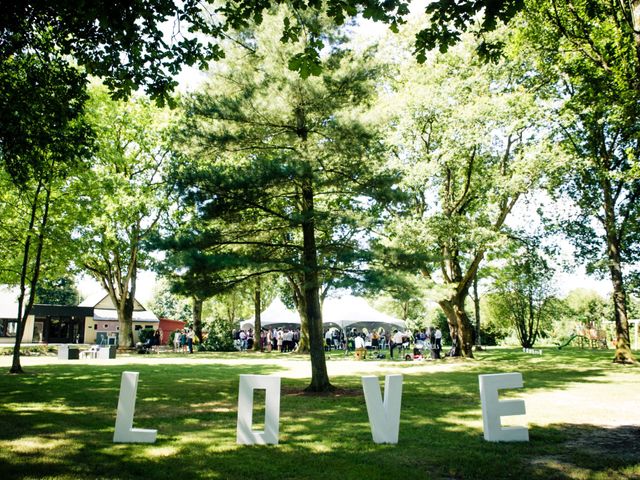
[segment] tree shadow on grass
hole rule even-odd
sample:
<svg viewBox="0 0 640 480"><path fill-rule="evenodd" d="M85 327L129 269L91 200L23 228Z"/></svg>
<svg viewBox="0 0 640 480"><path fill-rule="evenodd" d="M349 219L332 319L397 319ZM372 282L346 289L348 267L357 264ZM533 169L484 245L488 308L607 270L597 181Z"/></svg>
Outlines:
<svg viewBox="0 0 640 480"><path fill-rule="evenodd" d="M547 435L559 435L565 439L561 446L552 453L539 455L528 459L532 479L563 479L586 478L619 479L640 479L640 426L635 425L612 427L608 428L594 425L557 424L540 429L540 437Z"/></svg>
<svg viewBox="0 0 640 480"><path fill-rule="evenodd" d="M551 364L544 369L524 357L515 364L474 364L463 371L418 372L405 375L399 445L379 445L373 444L359 376L332 378L341 389L337 395L312 396L300 394L309 380L283 378L281 402L280 446L239 446L235 444L238 374L267 374L279 371L272 365L120 365L116 367L90 366L51 366L39 368L38 375L23 377L0 377L0 391L7 392L0 407L0 470L3 480L14 478L55 478L164 479L171 478L262 479L387 479L588 478L624 478L638 470L637 453L621 457L590 452L585 439L603 429L593 426L559 425L530 428L530 443L488 443L482 437L477 374L522 370L527 389L563 388L573 382L595 381L604 376L607 369L590 366L587 361L577 369L564 369ZM158 429L158 441L152 445L115 445L111 443L121 371L140 371L140 381L134 427ZM617 445L603 440L604 450Z"/></svg>
<svg viewBox="0 0 640 480"><path fill-rule="evenodd" d="M149 365L134 364L110 367L81 365L63 366L56 365L39 367L36 374L21 376L0 375L0 390L3 394L0 406L0 439L8 440L31 434L35 431L45 434L107 424L114 422L122 372L127 371L140 372L136 408L136 420L143 422L159 415L170 419L182 415L193 406L215 410L219 404L232 404L237 398L238 375L243 374L271 374L278 371L279 367L268 365Z"/></svg>

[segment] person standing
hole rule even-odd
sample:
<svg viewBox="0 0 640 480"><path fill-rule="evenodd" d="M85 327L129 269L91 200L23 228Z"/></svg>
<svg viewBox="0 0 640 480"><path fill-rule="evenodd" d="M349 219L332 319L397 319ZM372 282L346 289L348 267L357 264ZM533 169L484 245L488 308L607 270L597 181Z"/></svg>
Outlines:
<svg viewBox="0 0 640 480"><path fill-rule="evenodd" d="M273 346L272 329L267 329L266 334L265 341L266 339L266 351L271 353Z"/></svg>
<svg viewBox="0 0 640 480"><path fill-rule="evenodd" d="M442 333L439 327L437 327L434 334L435 340L435 344L436 356L439 360L441 357L440 353L442 348Z"/></svg>
<svg viewBox="0 0 640 480"><path fill-rule="evenodd" d="M179 353L181 344L180 345L181 335L181 330L176 330L174 333L173 341L174 351Z"/></svg>
<svg viewBox="0 0 640 480"><path fill-rule="evenodd" d="M362 359L366 358L365 340L364 335L365 334L357 334L354 339L354 346L356 354L356 358L360 358Z"/></svg>
<svg viewBox="0 0 640 480"><path fill-rule="evenodd" d="M403 339L403 333L397 330L394 330L390 343L390 358L393 359L393 352L394 348L402 349Z"/></svg>
<svg viewBox="0 0 640 480"><path fill-rule="evenodd" d="M325 333L324 337L325 339L325 351L327 351L331 350L333 342L333 333L331 329L328 329Z"/></svg>
<svg viewBox="0 0 640 480"><path fill-rule="evenodd" d="M193 349L194 331L191 329L189 329L186 336L187 338L187 344L189 352L190 353L192 354L193 353Z"/></svg>
<svg viewBox="0 0 640 480"><path fill-rule="evenodd" d="M159 328L154 331L153 338L153 350L155 353L159 353L159 348L161 343L162 335L160 328Z"/></svg>
<svg viewBox="0 0 640 480"><path fill-rule="evenodd" d="M247 335L245 331L243 330L242 329L239 333L240 347L241 351L245 351L247 348Z"/></svg>

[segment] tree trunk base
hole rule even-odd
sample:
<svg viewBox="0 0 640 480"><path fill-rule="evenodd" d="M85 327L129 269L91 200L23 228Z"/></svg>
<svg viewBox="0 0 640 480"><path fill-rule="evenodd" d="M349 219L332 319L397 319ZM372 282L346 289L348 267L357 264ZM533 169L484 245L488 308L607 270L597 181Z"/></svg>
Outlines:
<svg viewBox="0 0 640 480"><path fill-rule="evenodd" d="M329 383L325 385L320 385L318 386L311 384L307 387L304 390L305 393L328 393L332 392L336 390L336 387Z"/></svg>
<svg viewBox="0 0 640 480"><path fill-rule="evenodd" d="M627 365L639 365L640 363L632 355L626 354L628 355L620 354L616 353L616 355L613 360L613 363Z"/></svg>
<svg viewBox="0 0 640 480"><path fill-rule="evenodd" d="M23 374L25 373L23 369L19 366L17 367L13 367L13 365L9 371L10 374Z"/></svg>

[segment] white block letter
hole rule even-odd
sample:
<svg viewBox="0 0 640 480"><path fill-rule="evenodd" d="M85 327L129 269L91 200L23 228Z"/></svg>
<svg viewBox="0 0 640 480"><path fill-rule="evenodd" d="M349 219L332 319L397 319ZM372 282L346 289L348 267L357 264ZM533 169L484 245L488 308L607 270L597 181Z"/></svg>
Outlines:
<svg viewBox="0 0 640 480"><path fill-rule="evenodd" d="M376 444L384 443L397 444L399 434L401 402L402 396L402 383L403 379L402 375L386 375L385 380L384 402L383 404L378 377L374 376L364 376L361 378L373 440Z"/></svg>
<svg viewBox="0 0 640 480"><path fill-rule="evenodd" d="M280 377L260 375L244 375L240 375L238 406L237 435L237 443L245 445L260 444L278 444L280 404ZM265 389L265 408L264 431L252 431L253 415L253 394L255 389Z"/></svg>
<svg viewBox="0 0 640 480"><path fill-rule="evenodd" d="M122 374L115 429L113 440L114 443L154 443L156 439L157 430L132 428L135 408L138 379L139 372L123 372Z"/></svg>
<svg viewBox="0 0 640 480"><path fill-rule="evenodd" d="M528 428L524 427L501 427L501 416L522 415L526 413L524 400L498 400L498 389L523 388L522 373L508 373L504 374L497 374L479 375L479 383L482 408L484 435L484 440L495 442L501 441L508 442L529 440Z"/></svg>

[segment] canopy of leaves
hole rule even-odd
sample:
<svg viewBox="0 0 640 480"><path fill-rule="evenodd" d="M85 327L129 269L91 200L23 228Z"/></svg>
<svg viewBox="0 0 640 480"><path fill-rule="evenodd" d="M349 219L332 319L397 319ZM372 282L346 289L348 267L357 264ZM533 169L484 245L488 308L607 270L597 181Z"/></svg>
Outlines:
<svg viewBox="0 0 640 480"><path fill-rule="evenodd" d="M59 176L63 176L83 159L87 158L92 147L93 135L83 116L85 102L87 98L84 75L80 73L65 60L54 54L43 55L32 53L19 52L9 57L0 54L0 166L8 172L17 185L24 185L30 179L50 172L51 165L55 164Z"/></svg>
<svg viewBox="0 0 640 480"><path fill-rule="evenodd" d="M76 189L78 225L73 246L76 252L76 263L103 284L106 291L114 290L118 297L131 288L138 268L144 268L147 259L143 243L145 239L154 228L161 214L166 208L162 178L163 170L168 154L163 132L167 119L165 113L143 98L125 103L110 99L104 88L97 88L92 91L90 107L92 124L97 136L97 149L91 169L83 175L82 182Z"/></svg>
<svg viewBox="0 0 640 480"><path fill-rule="evenodd" d="M254 53L238 50L226 60L224 70L214 76L205 91L193 95L186 103L181 135L185 156L171 171L182 201L188 206L182 224L190 224L168 239L170 250L186 252L191 248L195 259L187 264L198 270L235 272L238 276L225 279L230 282L255 274L300 272L303 251L301 226L312 217L316 228L316 249L326 278L357 275L357 263L365 253L362 234L376 219L380 201L387 201L393 194L388 188L394 177L382 169L379 161L381 144L365 114L378 72L373 65L367 66L350 52L335 45L329 53L322 76L304 79L287 69L291 49L283 49L271 26L279 19L273 18L256 32L252 43L256 45ZM306 188L312 189L313 205L305 204L301 193Z"/></svg>
<svg viewBox="0 0 640 480"><path fill-rule="evenodd" d="M638 73L640 66L633 30L632 15L628 4L589 1L577 3L560 0L539 1L529 3L520 31L526 39L531 60L535 63L537 82L558 100L552 126L569 159L556 177L556 191L566 204L568 198L576 207L557 216L558 222L577 248L577 256L586 263L588 272L603 275L609 272L611 247L617 250L623 264L632 265L640 261L640 232L638 228L640 181L632 174L640 154L640 103L638 99Z"/></svg>
<svg viewBox="0 0 640 480"><path fill-rule="evenodd" d="M36 298L35 302L40 304L63 305L78 305L80 302L80 295L75 283L75 279L68 275L57 279L48 279L44 278L39 281L36 290Z"/></svg>
<svg viewBox="0 0 640 480"><path fill-rule="evenodd" d="M396 112L391 125L389 142L397 146L390 163L404 173L400 187L410 198L404 209L394 212L381 243L387 249L416 254L413 271L419 272L444 288L437 287L433 298L449 295L451 288L469 288L473 266L488 251L502 248L506 234L505 220L521 195L535 187L553 162L545 128L544 107L524 83L527 61L514 53L496 64L484 64L473 52L474 39L469 38L445 54L438 55L418 69L400 59L398 65L400 74L386 105L387 111Z"/></svg>
<svg viewBox="0 0 640 480"><path fill-rule="evenodd" d="M19 51L40 50L40 34L47 31L60 53L72 55L89 73L103 78L119 97L130 94L138 87L144 87L151 96L163 103L176 83L173 77L186 65L197 65L204 70L209 61L221 59L225 53L219 42L230 35L232 30L242 29L252 24L259 25L270 9L285 4L292 10L277 28L282 42L296 42L303 36L306 40L302 48L292 53L290 66L304 76L319 73L320 53L325 46L322 28L305 20L307 12L324 13L338 25L360 13L364 18L387 23L394 32L402 24L409 11L406 0L317 0L267 1L241 0L217 3L198 0L103 0L81 1L59 0L15 0L4 5L0 15L0 58L8 58ZM416 36L417 59L424 61L427 51L438 46L444 50L459 40L461 32L467 30L478 14L484 18L476 32L479 37L494 29L499 21L508 21L523 5L522 0L466 0L454 2L442 0L429 3L426 8L429 25ZM484 41L478 50L490 57L495 57L499 44Z"/></svg>

